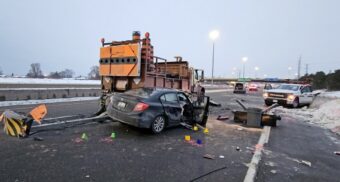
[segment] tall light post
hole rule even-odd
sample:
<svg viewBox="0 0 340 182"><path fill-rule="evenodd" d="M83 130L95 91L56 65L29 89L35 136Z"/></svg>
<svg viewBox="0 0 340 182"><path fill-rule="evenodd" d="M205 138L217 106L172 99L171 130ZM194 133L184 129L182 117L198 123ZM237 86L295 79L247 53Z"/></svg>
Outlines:
<svg viewBox="0 0 340 182"><path fill-rule="evenodd" d="M215 41L218 37L219 36L219 32L218 30L214 30L210 32L209 35L210 38L213 42L212 58L212 73L211 80L211 84L213 84L214 78L214 47Z"/></svg>
<svg viewBox="0 0 340 182"><path fill-rule="evenodd" d="M288 78L289 80L291 76L291 72L292 68L290 65L288 68Z"/></svg>
<svg viewBox="0 0 340 182"><path fill-rule="evenodd" d="M243 82L245 82L245 64L248 60L248 57L244 57L242 58L243 66Z"/></svg>
<svg viewBox="0 0 340 182"><path fill-rule="evenodd" d="M255 80L257 77L257 73L259 69L259 67L257 66L254 67L255 73Z"/></svg>

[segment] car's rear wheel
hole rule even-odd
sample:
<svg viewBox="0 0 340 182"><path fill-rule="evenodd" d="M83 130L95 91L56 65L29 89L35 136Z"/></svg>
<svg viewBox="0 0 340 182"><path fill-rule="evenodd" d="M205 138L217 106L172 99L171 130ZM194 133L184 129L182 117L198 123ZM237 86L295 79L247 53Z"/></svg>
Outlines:
<svg viewBox="0 0 340 182"><path fill-rule="evenodd" d="M266 106L270 106L274 103L273 102L265 100L265 104Z"/></svg>
<svg viewBox="0 0 340 182"><path fill-rule="evenodd" d="M295 98L295 99L292 104L292 107L295 108L299 107L299 98Z"/></svg>
<svg viewBox="0 0 340 182"><path fill-rule="evenodd" d="M157 116L154 120L151 125L151 129L153 133L157 134L163 131L165 127L166 123L166 121L164 117L162 116Z"/></svg>

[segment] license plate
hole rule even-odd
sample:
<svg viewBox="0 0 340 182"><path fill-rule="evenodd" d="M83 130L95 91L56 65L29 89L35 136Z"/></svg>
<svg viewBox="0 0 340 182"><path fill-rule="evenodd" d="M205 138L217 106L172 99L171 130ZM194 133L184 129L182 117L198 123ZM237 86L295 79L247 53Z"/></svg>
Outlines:
<svg viewBox="0 0 340 182"><path fill-rule="evenodd" d="M124 102L118 102L117 106L120 108L125 108L126 107L126 103Z"/></svg>
<svg viewBox="0 0 340 182"><path fill-rule="evenodd" d="M273 100L274 103L277 103L279 101L277 100Z"/></svg>

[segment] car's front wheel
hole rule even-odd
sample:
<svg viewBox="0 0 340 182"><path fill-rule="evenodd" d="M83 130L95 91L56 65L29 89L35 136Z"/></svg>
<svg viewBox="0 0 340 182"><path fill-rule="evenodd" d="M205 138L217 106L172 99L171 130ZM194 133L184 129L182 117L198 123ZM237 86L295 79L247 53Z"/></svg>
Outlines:
<svg viewBox="0 0 340 182"><path fill-rule="evenodd" d="M295 99L292 104L292 107L295 108L299 107L299 98L295 98Z"/></svg>
<svg viewBox="0 0 340 182"><path fill-rule="evenodd" d="M166 122L164 117L162 116L157 116L154 120L151 125L151 131L155 134L157 134L163 131L165 127Z"/></svg>
<svg viewBox="0 0 340 182"><path fill-rule="evenodd" d="M274 103L273 102L266 100L265 99L265 104L266 106L270 106Z"/></svg>

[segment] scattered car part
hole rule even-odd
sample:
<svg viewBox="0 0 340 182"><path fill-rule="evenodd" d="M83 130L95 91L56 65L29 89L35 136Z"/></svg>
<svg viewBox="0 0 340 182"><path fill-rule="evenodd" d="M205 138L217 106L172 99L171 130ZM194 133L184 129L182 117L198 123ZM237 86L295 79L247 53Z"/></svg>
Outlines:
<svg viewBox="0 0 340 182"><path fill-rule="evenodd" d="M249 108L244 105L241 100L236 100L236 101L243 109L243 111L233 111L234 117L234 121L237 122L242 122L242 123L252 127L272 126L276 126L276 124L277 120L281 120L281 117L274 114L269 114L268 112L272 109L280 105L276 104L275 104L263 110L259 108Z"/></svg>

